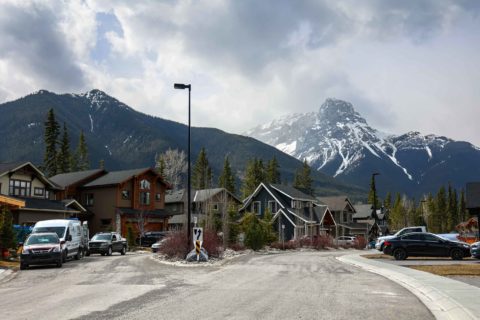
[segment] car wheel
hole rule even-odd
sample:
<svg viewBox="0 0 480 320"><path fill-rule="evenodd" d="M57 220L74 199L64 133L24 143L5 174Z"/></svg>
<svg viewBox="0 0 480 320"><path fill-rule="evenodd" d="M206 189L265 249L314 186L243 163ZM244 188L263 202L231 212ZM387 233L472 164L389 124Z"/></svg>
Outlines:
<svg viewBox="0 0 480 320"><path fill-rule="evenodd" d="M85 256L90 256L90 253L88 249L85 254Z"/></svg>
<svg viewBox="0 0 480 320"><path fill-rule="evenodd" d="M123 246L121 251L121 255L125 255L126 253L126 248L127 247Z"/></svg>
<svg viewBox="0 0 480 320"><path fill-rule="evenodd" d="M28 265L22 263L21 265L20 263L20 270L26 270L28 267Z"/></svg>
<svg viewBox="0 0 480 320"><path fill-rule="evenodd" d="M108 250L107 255L110 256L112 255L112 247L109 247Z"/></svg>
<svg viewBox="0 0 480 320"><path fill-rule="evenodd" d="M393 253L393 257L394 255L395 260L405 260L407 258L407 254L405 250L400 248L398 249L396 249Z"/></svg>
<svg viewBox="0 0 480 320"><path fill-rule="evenodd" d="M453 249L451 252L451 256L452 260L462 260L463 258L463 252L461 250L457 249Z"/></svg>

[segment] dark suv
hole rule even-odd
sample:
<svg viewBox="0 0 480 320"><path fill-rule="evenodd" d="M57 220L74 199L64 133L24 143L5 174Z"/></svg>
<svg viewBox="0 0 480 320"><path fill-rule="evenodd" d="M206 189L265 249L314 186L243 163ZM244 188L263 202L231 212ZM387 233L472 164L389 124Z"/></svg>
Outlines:
<svg viewBox="0 0 480 320"><path fill-rule="evenodd" d="M470 247L467 243L448 240L440 237L435 234L420 232L406 234L392 239L385 240L383 253L391 255L397 260L404 260L410 256L450 257L454 260L460 260L470 255Z"/></svg>
<svg viewBox="0 0 480 320"><path fill-rule="evenodd" d="M104 233L99 233L95 234L89 242L89 248L86 255L88 256L91 254L98 253L102 255L106 255L110 256L114 252L118 252L122 254L120 255L125 255L127 250L127 243L125 239L121 237L120 233L112 232L106 232Z"/></svg>
<svg viewBox="0 0 480 320"><path fill-rule="evenodd" d="M155 243L165 238L169 233L168 231L152 231L144 233L144 236L137 238L136 241L137 245L139 245L143 247L150 247Z"/></svg>

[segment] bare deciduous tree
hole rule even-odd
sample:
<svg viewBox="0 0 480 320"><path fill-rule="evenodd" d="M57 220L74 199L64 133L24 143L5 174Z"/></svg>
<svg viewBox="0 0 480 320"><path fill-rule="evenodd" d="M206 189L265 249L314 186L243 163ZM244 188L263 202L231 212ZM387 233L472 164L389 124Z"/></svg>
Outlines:
<svg viewBox="0 0 480 320"><path fill-rule="evenodd" d="M183 176L187 170L187 166L186 155L184 151L168 149L166 152L160 155L155 159L156 163L156 168L160 168L160 162L163 161L163 173L165 180L171 184L173 190L177 190L183 187Z"/></svg>

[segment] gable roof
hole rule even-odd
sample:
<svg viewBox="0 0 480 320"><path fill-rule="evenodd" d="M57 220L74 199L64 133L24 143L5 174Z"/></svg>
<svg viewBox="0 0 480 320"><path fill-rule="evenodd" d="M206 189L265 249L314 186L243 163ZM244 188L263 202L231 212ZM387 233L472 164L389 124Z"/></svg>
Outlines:
<svg viewBox="0 0 480 320"><path fill-rule="evenodd" d="M48 185L53 189L61 189L49 179L34 165L30 162L15 162L11 163L0 163L0 177L10 173L13 173L21 169L26 166L28 166L34 170L37 174L37 177L44 183Z"/></svg>
<svg viewBox="0 0 480 320"><path fill-rule="evenodd" d="M320 205L313 208L314 214L316 215L318 223L322 224L323 222L323 221L327 215L330 215L331 218L335 226L336 224L336 222L331 212L328 207L329 206L324 205Z"/></svg>
<svg viewBox="0 0 480 320"><path fill-rule="evenodd" d="M49 179L59 186L65 187L82 181L102 172L106 173L107 172L103 169L92 169L94 170L89 170L73 172L55 175Z"/></svg>
<svg viewBox="0 0 480 320"><path fill-rule="evenodd" d="M40 198L24 198L25 203L25 207L21 208L21 210L30 211L34 211L39 210L44 211L67 212L86 212L85 208L79 204L76 200L71 199L61 200L63 201L57 200L52 200ZM76 206L76 209L71 208Z"/></svg>
<svg viewBox="0 0 480 320"><path fill-rule="evenodd" d="M317 197L318 200L322 203L327 205L331 211L342 211L346 208L345 207L349 206L353 212L355 212L355 208L354 207L349 200L347 196L332 196L330 197Z"/></svg>
<svg viewBox="0 0 480 320"><path fill-rule="evenodd" d="M257 187L254 192L243 201L243 206L238 210L241 211L248 207L248 206L252 201L255 196L263 189L264 189L274 198L276 202L280 204L281 208L286 208L287 206L281 199L281 198L277 192L273 188L269 188L266 184L262 183L260 183Z"/></svg>
<svg viewBox="0 0 480 320"><path fill-rule="evenodd" d="M217 194L223 191L227 192L230 196L240 203L242 203L242 201L230 192L225 188L210 188L212 189L208 189L196 190L193 200L193 202L202 202L206 201Z"/></svg>
<svg viewBox="0 0 480 320"><path fill-rule="evenodd" d="M317 199L316 198L301 191L291 186L276 184L269 184L270 187L285 195L290 198L294 199L295 200L314 201Z"/></svg>
<svg viewBox="0 0 480 320"><path fill-rule="evenodd" d="M356 204L354 206L356 213L353 214L353 219L364 219L371 218L372 212L372 205L370 204Z"/></svg>
<svg viewBox="0 0 480 320"><path fill-rule="evenodd" d="M103 176L100 177L84 185L84 187L94 187L101 186L116 185L124 182L134 177L151 170L152 172L156 172L151 168L142 168L138 169L134 169L119 171L115 171L109 172Z"/></svg>

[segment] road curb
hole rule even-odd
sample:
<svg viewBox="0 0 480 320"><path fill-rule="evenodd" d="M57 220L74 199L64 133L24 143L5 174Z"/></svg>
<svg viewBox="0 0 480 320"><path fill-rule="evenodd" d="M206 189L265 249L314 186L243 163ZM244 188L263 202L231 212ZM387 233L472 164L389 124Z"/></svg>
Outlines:
<svg viewBox="0 0 480 320"><path fill-rule="evenodd" d="M424 272L368 259L361 257L359 254L336 257L339 261L350 264L370 272L378 274L402 286L417 296L432 313L436 319L462 320L479 319L475 314L480 314L480 307L473 305L469 302L480 295L480 288L475 287L458 281ZM469 298L467 302L460 300L462 299ZM479 304L474 301L475 304Z"/></svg>

